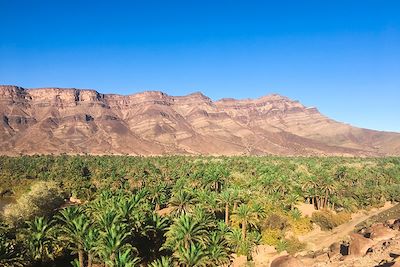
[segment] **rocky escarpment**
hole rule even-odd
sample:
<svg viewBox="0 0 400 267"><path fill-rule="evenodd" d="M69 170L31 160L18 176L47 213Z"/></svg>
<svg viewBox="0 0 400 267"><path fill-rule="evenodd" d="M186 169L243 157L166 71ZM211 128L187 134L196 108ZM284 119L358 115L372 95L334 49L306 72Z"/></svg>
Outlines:
<svg viewBox="0 0 400 267"><path fill-rule="evenodd" d="M155 90L126 96L110 94L101 94L94 90L49 88L27 89L15 86L0 86L0 153L10 155L44 153L72 153L149 155L170 154L206 154L219 155L266 154L295 155L400 155L400 134L361 129L329 119L314 108L305 107L300 103L279 95L271 95L256 99L237 100L233 99L224 99L215 102L200 93L176 97Z"/></svg>

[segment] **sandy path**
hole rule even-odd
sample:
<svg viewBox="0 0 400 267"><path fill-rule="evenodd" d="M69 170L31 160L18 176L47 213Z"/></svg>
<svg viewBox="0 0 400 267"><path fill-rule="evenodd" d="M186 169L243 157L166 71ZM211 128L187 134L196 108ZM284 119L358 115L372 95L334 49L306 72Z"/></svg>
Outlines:
<svg viewBox="0 0 400 267"><path fill-rule="evenodd" d="M312 251L316 251L321 250L328 247L333 243L340 241L343 239L354 230L355 226L371 217L389 209L395 205L387 202L384 206L378 209L373 209L367 212L363 211L356 213L352 215L352 219L348 222L337 227L329 231L314 230L307 234L302 236L298 237L300 241L307 244L307 249Z"/></svg>

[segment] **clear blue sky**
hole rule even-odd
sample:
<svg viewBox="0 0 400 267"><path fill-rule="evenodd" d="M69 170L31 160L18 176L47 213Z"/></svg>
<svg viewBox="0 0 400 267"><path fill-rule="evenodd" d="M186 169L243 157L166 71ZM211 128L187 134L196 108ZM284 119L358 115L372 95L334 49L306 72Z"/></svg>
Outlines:
<svg viewBox="0 0 400 267"><path fill-rule="evenodd" d="M147 0L133 1L88 1L60 0L44 1L0 0L0 84L11 84L27 87L63 87L92 88L104 93L129 94L145 90L160 90L172 95L183 95L195 91L201 91L215 100L223 97L246 98L258 97L271 93L278 93L300 101L309 106L316 106L325 114L337 120L373 129L400 131L400 1L371 0L353 1L349 0L303 1L299 0L253 1L216 0L156 1Z"/></svg>

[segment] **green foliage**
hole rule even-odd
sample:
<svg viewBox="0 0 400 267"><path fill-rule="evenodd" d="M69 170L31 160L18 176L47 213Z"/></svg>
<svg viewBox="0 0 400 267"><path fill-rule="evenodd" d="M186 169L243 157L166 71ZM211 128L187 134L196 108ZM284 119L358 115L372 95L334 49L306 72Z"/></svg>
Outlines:
<svg viewBox="0 0 400 267"><path fill-rule="evenodd" d="M313 222L320 226L322 230L330 230L350 220L351 218L351 214L345 212L341 212L337 214L335 214L332 212L327 210L323 210L323 211L314 212L311 219L312 221Z"/></svg>
<svg viewBox="0 0 400 267"><path fill-rule="evenodd" d="M64 198L63 193L61 189L56 183L52 182L45 182L41 181L34 184L31 188L29 192L17 199L17 201L15 204L11 204L6 207L4 211L4 218L7 223L11 225L19 225L28 220L32 219L36 216L46 216L50 215L54 213L55 209L61 206L64 202Z"/></svg>
<svg viewBox="0 0 400 267"><path fill-rule="evenodd" d="M2 228L0 231L0 266L9 267L14 267L25 266L26 262L23 257L21 250L18 246L15 240L9 238L6 234Z"/></svg>
<svg viewBox="0 0 400 267"><path fill-rule="evenodd" d="M277 246L279 241L284 238L284 232L278 229L267 229L263 231L262 234L261 242L264 244L273 246Z"/></svg>
<svg viewBox="0 0 400 267"><path fill-rule="evenodd" d="M53 226L53 222L49 222L48 220L43 217L37 217L32 221L27 222L28 227L26 235L27 247L28 253L32 261L37 262L49 262L55 259L55 255L57 252L57 242Z"/></svg>
<svg viewBox="0 0 400 267"><path fill-rule="evenodd" d="M400 201L400 158L339 158L227 157L186 157L182 156L160 157L100 156L47 156L0 157L0 192L15 192L16 203L6 208L3 220L9 225L0 228L0 266L26 266L34 264L54 265L58 261L69 262L74 258L74 266L86 267L95 264L114 266L132 266L148 264L152 266L215 266L228 264L232 253L246 255L250 260L253 247L261 243L275 246L279 250L286 250L292 253L303 249L303 245L296 239L284 238L290 233L296 235L311 231L313 221L325 229L330 229L350 219L348 213L335 213L330 211L345 210L349 212L381 205L386 201ZM299 202L311 203L320 210L310 218L304 218L296 207ZM64 200L72 196L80 199L81 204L59 210L61 204L72 205Z"/></svg>
<svg viewBox="0 0 400 267"><path fill-rule="evenodd" d="M305 244L300 242L297 238L293 237L292 237L288 239L282 239L277 243L276 248L278 252L286 251L290 254L294 254L298 252L303 250L305 248Z"/></svg>
<svg viewBox="0 0 400 267"><path fill-rule="evenodd" d="M298 217L294 218L290 218L289 221L290 228L295 235L299 235L307 233L311 231L313 227L312 228L312 223L311 218L307 217L303 217L297 218Z"/></svg>
<svg viewBox="0 0 400 267"><path fill-rule="evenodd" d="M162 256L161 258L154 261L149 264L149 267L171 267L173 266L172 259L168 257Z"/></svg>

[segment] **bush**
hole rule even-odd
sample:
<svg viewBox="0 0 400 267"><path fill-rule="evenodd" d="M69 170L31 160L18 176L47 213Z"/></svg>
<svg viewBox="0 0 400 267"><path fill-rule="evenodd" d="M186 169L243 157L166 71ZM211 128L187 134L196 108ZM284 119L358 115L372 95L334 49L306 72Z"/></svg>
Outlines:
<svg viewBox="0 0 400 267"><path fill-rule="evenodd" d="M284 236L283 232L281 230L273 229L268 229L262 232L262 234L261 243L266 245L277 246L278 243Z"/></svg>
<svg viewBox="0 0 400 267"><path fill-rule="evenodd" d="M297 235L303 234L307 233L311 231L313 227L312 228L312 223L310 218L308 217L304 217L296 219L293 218L289 219L289 221L290 227L294 234Z"/></svg>
<svg viewBox="0 0 400 267"><path fill-rule="evenodd" d="M278 253L285 251L292 255L305 249L305 244L301 242L296 238L294 237L292 237L288 239L281 239L276 242L275 247Z"/></svg>
<svg viewBox="0 0 400 267"><path fill-rule="evenodd" d="M282 230L286 228L288 224L288 221L286 217L280 214L276 213L271 213L266 219L263 225L264 230L265 229L267 228L271 229Z"/></svg>
<svg viewBox="0 0 400 267"><path fill-rule="evenodd" d="M320 226L322 230L330 230L350 220L351 218L351 214L346 212L341 212L337 214L335 214L332 212L328 210L324 210L322 211L314 212L312 215L311 221L315 223Z"/></svg>
<svg viewBox="0 0 400 267"><path fill-rule="evenodd" d="M64 203L64 198L63 193L56 183L52 182L38 182L32 186L30 191L18 198L15 204L11 204L5 207L4 212L4 216L5 222L10 225L15 226L26 221L31 219L37 216L46 216L51 214Z"/></svg>

